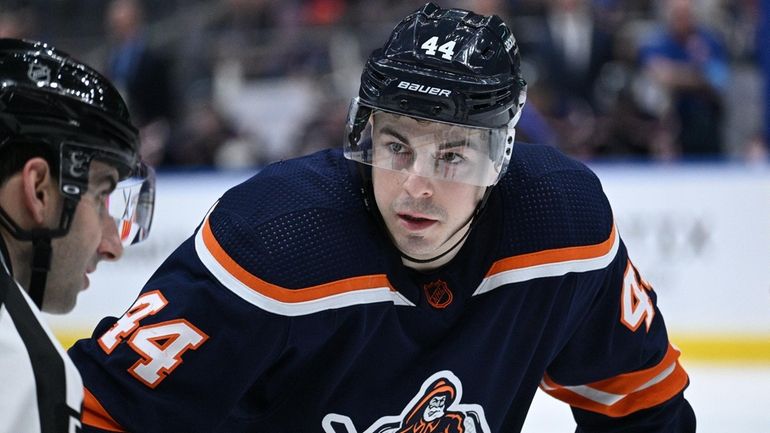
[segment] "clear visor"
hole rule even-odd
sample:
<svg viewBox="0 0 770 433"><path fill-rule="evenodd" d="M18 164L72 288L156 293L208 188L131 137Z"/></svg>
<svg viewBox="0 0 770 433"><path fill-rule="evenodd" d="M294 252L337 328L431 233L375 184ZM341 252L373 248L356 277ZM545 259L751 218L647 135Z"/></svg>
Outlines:
<svg viewBox="0 0 770 433"><path fill-rule="evenodd" d="M154 170L142 162L140 162L130 177L126 178L118 183L115 190L109 196L107 206L109 213L115 220L118 231L122 244L126 246L140 242L147 238L149 234L153 217L155 198L155 177Z"/></svg>
<svg viewBox="0 0 770 433"><path fill-rule="evenodd" d="M495 184L504 173L511 155L514 138L513 122L507 126L493 129L472 127L416 118L386 111L361 104L358 98L354 98L349 112L344 143L344 154L346 158L378 168L413 174L424 177L479 186L489 186Z"/></svg>

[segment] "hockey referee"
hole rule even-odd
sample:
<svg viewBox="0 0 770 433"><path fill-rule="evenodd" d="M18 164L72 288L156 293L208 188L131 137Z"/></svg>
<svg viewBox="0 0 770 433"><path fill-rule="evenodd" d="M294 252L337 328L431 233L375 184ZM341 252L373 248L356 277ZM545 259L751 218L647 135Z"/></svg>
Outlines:
<svg viewBox="0 0 770 433"><path fill-rule="evenodd" d="M116 260L122 256L123 246L143 240L149 232L154 200L154 177L151 170L138 161L138 132L130 121L126 105L114 87L96 71L44 43L0 38L0 385L0 433L55 433L79 431L84 393L80 375L41 317L41 311L59 314L73 310L79 292L89 287L88 276L101 260Z"/></svg>

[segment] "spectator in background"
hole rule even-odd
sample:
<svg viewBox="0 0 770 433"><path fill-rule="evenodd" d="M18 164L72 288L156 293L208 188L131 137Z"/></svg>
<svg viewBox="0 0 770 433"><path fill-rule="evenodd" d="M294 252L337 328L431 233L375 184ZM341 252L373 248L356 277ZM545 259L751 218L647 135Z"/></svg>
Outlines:
<svg viewBox="0 0 770 433"><path fill-rule="evenodd" d="M186 108L172 141L173 145L169 149L167 162L172 165L199 166L213 166L217 152L225 142L235 136L235 128L228 120L209 103L196 103Z"/></svg>
<svg viewBox="0 0 770 433"><path fill-rule="evenodd" d="M678 153L684 156L711 156L723 153L722 136L723 103L721 93L728 81L729 73L726 50L714 32L698 22L692 0L664 0L661 5L666 28L661 32L656 32L642 44L639 55L642 69L653 85L663 90L668 96L666 114L679 124L676 142Z"/></svg>
<svg viewBox="0 0 770 433"><path fill-rule="evenodd" d="M596 24L590 2L586 0L549 0L547 13L545 17L545 40L542 48L547 68L544 75L548 86L561 96L558 101L554 101L557 111L562 112L569 109L568 105L577 98L593 106L593 93L594 81L602 65L611 58L612 36Z"/></svg>
<svg viewBox="0 0 770 433"><path fill-rule="evenodd" d="M285 56L271 55L269 61L262 61L269 47L277 52L285 53L292 37L289 29L296 13L296 6L291 2L284 2L286 6L282 7L277 0L224 0L222 14L208 25L215 41L215 57L220 60L237 59L243 70L245 75L256 78L282 76L287 73Z"/></svg>
<svg viewBox="0 0 770 433"><path fill-rule="evenodd" d="M343 127L345 123L349 104L349 101L336 98L330 95L326 95L322 100L315 111L304 123L298 130L297 137L293 141L297 143L297 148L293 155L287 155L290 157L305 155L324 149L337 147L344 132Z"/></svg>
<svg viewBox="0 0 770 433"><path fill-rule="evenodd" d="M264 139L256 134L245 134L241 132L235 123L219 110L211 102L199 101L187 107L177 128L167 155L167 163L171 165L184 166L212 166L221 169L236 169L261 165L266 163L264 152Z"/></svg>
<svg viewBox="0 0 770 433"><path fill-rule="evenodd" d="M145 27L143 9L139 0L113 0L109 5L106 12L107 31L111 38L112 44L105 73L116 85L126 100L132 116L142 135L142 156L153 165L165 163L170 131L170 125L174 116L174 99L170 75L169 63L165 57L151 48Z"/></svg>
<svg viewBox="0 0 770 433"><path fill-rule="evenodd" d="M591 2L587 0L549 0L547 6L542 27L544 31L542 42L535 49L542 80L541 89L546 89L541 99L535 97L544 113L552 122L559 137L560 144L566 151L575 155L589 156L593 153L591 144L595 129L597 113L597 106L594 99L595 80L601 67L612 57L612 37L610 32L600 26L594 16Z"/></svg>
<svg viewBox="0 0 770 433"><path fill-rule="evenodd" d="M637 55L640 24L646 22L627 17L619 21L613 42L613 58L602 66L598 75L595 79L594 100L600 114L591 140L592 156L606 158L648 158L667 161L674 159L674 129L669 119L661 108L660 100L667 98L660 92L655 92L659 88L649 84L649 79L639 70Z"/></svg>

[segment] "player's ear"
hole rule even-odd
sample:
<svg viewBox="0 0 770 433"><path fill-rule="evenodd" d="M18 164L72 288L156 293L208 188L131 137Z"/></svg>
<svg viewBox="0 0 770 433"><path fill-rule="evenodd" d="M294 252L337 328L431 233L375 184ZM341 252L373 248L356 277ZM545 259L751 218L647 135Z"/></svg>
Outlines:
<svg viewBox="0 0 770 433"><path fill-rule="evenodd" d="M55 213L58 202L56 195L57 189L57 182L53 178L49 164L44 158L39 157L35 157L28 160L24 165L21 172L21 181L22 189L21 194L22 202L27 211L27 213L35 225L44 225L49 216Z"/></svg>

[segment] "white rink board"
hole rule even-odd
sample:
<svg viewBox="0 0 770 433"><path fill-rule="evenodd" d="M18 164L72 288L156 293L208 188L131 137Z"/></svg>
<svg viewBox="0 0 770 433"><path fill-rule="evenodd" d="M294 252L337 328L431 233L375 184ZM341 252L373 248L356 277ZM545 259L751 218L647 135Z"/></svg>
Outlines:
<svg viewBox="0 0 770 433"><path fill-rule="evenodd" d="M676 333L738 334L745 333L770 335L770 167L737 165L633 166L607 166L594 167L613 206L620 234L626 243L631 258L658 294L658 302L670 329Z"/></svg>
<svg viewBox="0 0 770 433"><path fill-rule="evenodd" d="M631 258L656 289L669 329L676 333L770 333L770 167L714 165L661 166L641 165L601 165L594 167L614 208L620 233L629 247ZM123 259L116 263L102 263L91 277L91 287L80 295L77 308L68 316L48 316L55 330L67 332L89 330L105 315L119 316L133 301L140 288L166 256L193 232L211 205L230 187L251 176L248 172L228 173L199 172L182 174L162 174L158 177L156 214L151 236L145 243L127 248Z"/></svg>

